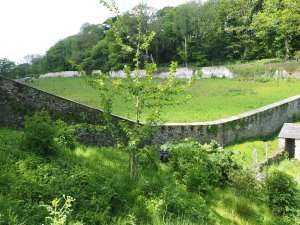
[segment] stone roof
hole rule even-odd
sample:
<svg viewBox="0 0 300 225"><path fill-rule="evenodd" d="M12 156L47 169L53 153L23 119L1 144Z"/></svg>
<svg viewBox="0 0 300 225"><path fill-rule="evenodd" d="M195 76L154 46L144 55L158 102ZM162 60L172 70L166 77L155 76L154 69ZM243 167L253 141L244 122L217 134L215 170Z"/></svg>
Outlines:
<svg viewBox="0 0 300 225"><path fill-rule="evenodd" d="M285 123L282 128L278 136L280 138L298 139L300 139L300 124Z"/></svg>

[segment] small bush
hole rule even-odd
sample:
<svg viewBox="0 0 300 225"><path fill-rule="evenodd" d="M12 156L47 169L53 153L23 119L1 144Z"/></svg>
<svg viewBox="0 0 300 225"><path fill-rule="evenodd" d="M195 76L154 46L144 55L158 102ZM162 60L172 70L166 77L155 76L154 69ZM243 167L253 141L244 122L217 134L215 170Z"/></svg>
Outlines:
<svg viewBox="0 0 300 225"><path fill-rule="evenodd" d="M216 186L224 185L228 178L230 171L240 168L234 159L234 152L226 151L221 147L214 141L207 145L202 145L195 141L187 139L179 143L169 143L161 147L170 151L171 151L172 157L170 161L169 165L175 176L175 177L186 185L188 190L204 194L209 188L209 185Z"/></svg>
<svg viewBox="0 0 300 225"><path fill-rule="evenodd" d="M210 183L216 186L224 185L228 180L229 174L234 170L240 169L241 167L236 161L235 159L236 153L232 151L226 151L223 147L219 146L217 142L216 141L212 141L209 145L203 145L203 148L208 152L210 163L209 167Z"/></svg>
<svg viewBox="0 0 300 225"><path fill-rule="evenodd" d="M172 157L169 164L176 178L184 184L186 185L188 190L193 191L200 193L204 193L208 190L208 186L210 182L209 179L209 175L211 171L209 168L209 160L207 152L201 146L198 142L191 140L187 139L179 143L174 144L170 143L166 147L171 151Z"/></svg>
<svg viewBox="0 0 300 225"><path fill-rule="evenodd" d="M40 111L35 113L32 117L26 116L25 119L25 129L22 144L22 149L29 150L33 151L37 153L45 156L52 155L57 152L59 148L57 144L54 139L57 135L57 129L51 120L49 114L45 111Z"/></svg>
<svg viewBox="0 0 300 225"><path fill-rule="evenodd" d="M281 171L274 170L268 174L266 181L266 185L267 193L269 201L269 205L273 212L278 215L290 215L295 214L298 207L298 198L299 192L297 188L297 184L293 177Z"/></svg>
<svg viewBox="0 0 300 225"><path fill-rule="evenodd" d="M55 124L57 128L57 136L55 139L55 140L61 148L62 147L67 147L68 149L75 150L77 143L76 136L75 138L75 133L74 129L67 125L64 121L60 120L57 120Z"/></svg>
<svg viewBox="0 0 300 225"><path fill-rule="evenodd" d="M26 116L25 119L25 128L22 143L21 141L22 149L26 150L30 150L44 156L52 155L58 152L62 148L67 148L73 150L76 148L77 143L75 135L74 129L69 126L64 122L60 120L53 122L49 116L48 112L44 111L37 111L32 117Z"/></svg>
<svg viewBox="0 0 300 225"><path fill-rule="evenodd" d="M158 170L159 162L159 158L157 150L154 146L147 146L139 150L138 154L138 158L139 166L144 170L146 169L156 171Z"/></svg>

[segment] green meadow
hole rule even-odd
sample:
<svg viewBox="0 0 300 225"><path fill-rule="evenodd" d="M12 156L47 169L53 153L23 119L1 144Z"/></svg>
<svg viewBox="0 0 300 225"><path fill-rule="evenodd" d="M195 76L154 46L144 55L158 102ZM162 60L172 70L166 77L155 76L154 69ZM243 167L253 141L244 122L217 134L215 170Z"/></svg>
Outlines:
<svg viewBox="0 0 300 225"><path fill-rule="evenodd" d="M261 107L292 96L300 94L300 81L292 79L283 80L263 79L246 80L234 79L200 79L190 88L186 92L175 97L178 104L169 108L165 108L163 112L163 118L164 122L195 122L216 120L241 113ZM84 78L49 78L47 79L40 79L33 82L30 85L41 90L76 101L97 108L101 108L99 95L97 89L94 89L87 84ZM133 103L129 102L124 102L123 96L116 96L113 107L113 113L122 117L133 118ZM190 100L186 100L187 95L191 96ZM148 112L144 112L144 120Z"/></svg>

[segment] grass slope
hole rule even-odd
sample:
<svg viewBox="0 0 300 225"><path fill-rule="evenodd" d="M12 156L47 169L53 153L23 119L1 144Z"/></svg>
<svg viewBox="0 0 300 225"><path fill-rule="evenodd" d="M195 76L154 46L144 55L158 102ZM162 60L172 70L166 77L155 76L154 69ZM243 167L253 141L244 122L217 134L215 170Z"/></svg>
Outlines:
<svg viewBox="0 0 300 225"><path fill-rule="evenodd" d="M287 71L288 73L292 73L300 70L300 62L294 61L286 62L282 60L276 59L263 59L261 60L257 60L245 63L238 63L234 64L226 65L234 74L235 76L247 78L260 77L272 77L275 75L275 71L280 69L283 70Z"/></svg>
<svg viewBox="0 0 300 225"><path fill-rule="evenodd" d="M188 89L187 94L191 94L191 99L185 103L186 94L182 94L176 97L177 101L183 103L164 110L163 115L165 122L185 122L208 121L214 120L231 116L261 107L274 102L296 95L300 93L300 81L294 80L256 80L248 81L244 80L212 79L207 80L200 80L192 87ZM97 91L88 86L83 78L52 78L37 80L29 85L50 93L73 100L98 108L100 107L100 101ZM116 96L115 103L113 109L114 114L129 118L134 118L133 111L133 104L124 101L121 96Z"/></svg>
<svg viewBox="0 0 300 225"><path fill-rule="evenodd" d="M254 160L253 156L253 152L255 148L256 149L258 158L258 162L263 162L266 158L266 143L268 143L268 157L270 157L274 152L278 150L278 139L275 137L271 139L266 141L267 140L251 140L240 143L227 146L225 149L231 151L237 151L241 152L241 156L240 158L245 166L250 168L253 167Z"/></svg>
<svg viewBox="0 0 300 225"><path fill-rule="evenodd" d="M257 200L252 200L236 194L230 188L218 189L212 189L204 198L194 193L189 193L182 184L178 184L162 163L157 173L147 169L141 172L139 181L133 183L128 180L128 158L127 153L109 148L89 148L82 146L78 148L73 152L63 151L57 155L49 158L43 158L29 151L23 151L19 148L22 132L0 128L0 223L9 224L42 224L48 214L41 204L49 204L53 198L69 195L76 199L72 208L73 210L69 216L69 222L76 221L81 221L85 224L136 224L133 214L144 224L198 224L193 217L196 208L204 211L209 210L209 214L215 218L213 224L235 224L239 225L246 224L260 225L265 224L281 224L279 220L273 216L266 204ZM169 203L160 210L172 210L174 214L156 214L165 201ZM147 223L147 215L152 215L153 220ZM199 224L210 224L209 221Z"/></svg>

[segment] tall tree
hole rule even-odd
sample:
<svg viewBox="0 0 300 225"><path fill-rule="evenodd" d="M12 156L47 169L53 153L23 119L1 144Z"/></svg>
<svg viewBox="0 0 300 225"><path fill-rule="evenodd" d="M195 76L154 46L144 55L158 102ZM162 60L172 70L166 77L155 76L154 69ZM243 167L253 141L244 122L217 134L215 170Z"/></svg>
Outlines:
<svg viewBox="0 0 300 225"><path fill-rule="evenodd" d="M12 73L13 69L17 66L16 65L13 61L8 60L10 59L4 58L2 59L0 59L0 75L1 75L8 78L14 78Z"/></svg>
<svg viewBox="0 0 300 225"><path fill-rule="evenodd" d="M105 26L102 24L94 24L84 23L81 28L79 33L78 34L73 36L74 42L74 48L72 52L72 60L73 60L78 63L82 61L85 56L85 54L93 48L98 42L104 38Z"/></svg>
<svg viewBox="0 0 300 225"><path fill-rule="evenodd" d="M241 58L246 59L252 59L256 57L255 51L254 50L257 43L253 34L253 31L250 26L255 13L260 10L262 0L220 0L219 4L222 21L223 22L224 36L228 41L226 49L227 49L227 54L233 59L237 59Z"/></svg>
<svg viewBox="0 0 300 225"><path fill-rule="evenodd" d="M277 57L285 57L286 60L288 60L290 56L294 46L299 39L300 14L297 7L294 7L296 1L299 4L299 0L295 1L293 0L265 0L263 4L263 9L255 15L251 27L255 31L255 35L263 40L267 45L269 50L275 53Z"/></svg>
<svg viewBox="0 0 300 225"><path fill-rule="evenodd" d="M68 71L72 69L71 60L72 52L74 48L74 42L73 38L68 38L61 40L58 42L48 50L45 56L45 67L48 72Z"/></svg>

